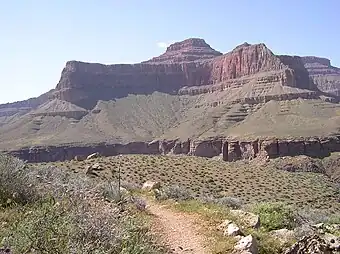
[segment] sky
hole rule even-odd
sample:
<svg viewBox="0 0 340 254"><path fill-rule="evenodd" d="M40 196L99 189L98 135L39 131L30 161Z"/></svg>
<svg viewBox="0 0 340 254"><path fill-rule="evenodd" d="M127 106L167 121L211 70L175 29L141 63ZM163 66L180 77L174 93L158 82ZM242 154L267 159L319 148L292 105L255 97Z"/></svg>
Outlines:
<svg viewBox="0 0 340 254"><path fill-rule="evenodd" d="M264 42L275 54L312 55L330 58L333 65L340 67L340 0L236 0L211 0L207 1L193 0L96 0L0 0L0 103L12 102L38 96L56 86L65 63L70 60L97 62L107 64L141 62L163 53L169 43L193 37L202 38L215 49L225 53L244 42L253 43Z"/></svg>

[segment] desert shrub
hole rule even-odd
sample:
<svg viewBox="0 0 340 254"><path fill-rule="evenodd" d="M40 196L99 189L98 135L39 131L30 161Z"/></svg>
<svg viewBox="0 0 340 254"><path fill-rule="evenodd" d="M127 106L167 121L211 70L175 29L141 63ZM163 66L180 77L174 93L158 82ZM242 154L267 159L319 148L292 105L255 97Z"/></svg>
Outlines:
<svg viewBox="0 0 340 254"><path fill-rule="evenodd" d="M200 198L204 203L211 203L219 205L223 207L231 208L234 209L238 209L242 207L243 203L239 198L233 197L224 197L216 198L209 196L204 196Z"/></svg>
<svg viewBox="0 0 340 254"><path fill-rule="evenodd" d="M140 188L140 186L134 183L125 181L122 181L121 186L127 190L130 191L138 191Z"/></svg>
<svg viewBox="0 0 340 254"><path fill-rule="evenodd" d="M133 204L134 203L136 208L140 211L145 211L146 209L146 205L147 205L145 200L140 198L134 198L133 200Z"/></svg>
<svg viewBox="0 0 340 254"><path fill-rule="evenodd" d="M38 251L38 253L60 253L68 247L69 237L71 230L71 219L64 210L64 207L57 207L51 199L49 201L33 205L25 208L22 214L22 218L17 221L10 230L10 234L4 238L3 243L6 246L10 247L14 253L27 253L31 251Z"/></svg>
<svg viewBox="0 0 340 254"><path fill-rule="evenodd" d="M118 202L122 201L123 197L122 193L114 183L110 182L106 182L104 183L99 185L98 188L106 200L112 201L114 202Z"/></svg>
<svg viewBox="0 0 340 254"><path fill-rule="evenodd" d="M25 172L27 180L38 192L43 194L52 196L56 198L62 198L66 193L81 196L86 196L87 192L97 192L99 191L97 187L98 183L94 180L86 177L81 177L69 171L53 166L37 166L31 168Z"/></svg>
<svg viewBox="0 0 340 254"><path fill-rule="evenodd" d="M188 190L184 188L177 185L173 185L171 186L166 186L159 190L155 190L155 195L156 199L160 200L173 199L177 201L192 199L193 197L192 193Z"/></svg>
<svg viewBox="0 0 340 254"><path fill-rule="evenodd" d="M340 214L338 213L339 214L334 214L329 216L324 222L328 224L339 224L340 226Z"/></svg>
<svg viewBox="0 0 340 254"><path fill-rule="evenodd" d="M253 231L252 234L257 240L258 244L259 254L281 254L284 246L278 240L274 238L269 236L268 233L262 231L256 230L258 231Z"/></svg>
<svg viewBox="0 0 340 254"><path fill-rule="evenodd" d="M314 224L321 223L325 222L329 220L329 212L328 212L324 210L308 208L307 207L303 209L299 209L297 213L297 223L301 225L306 224L312 225Z"/></svg>
<svg viewBox="0 0 340 254"><path fill-rule="evenodd" d="M37 194L33 186L28 179L25 168L25 164L20 160L4 154L0 154L0 205L7 205L11 203L17 203L24 204L37 199Z"/></svg>
<svg viewBox="0 0 340 254"><path fill-rule="evenodd" d="M285 228L290 229L294 228L296 225L296 215L291 207L285 204L280 202L274 203L260 203L256 205L252 209L254 213L259 215L262 226L267 230L273 230Z"/></svg>

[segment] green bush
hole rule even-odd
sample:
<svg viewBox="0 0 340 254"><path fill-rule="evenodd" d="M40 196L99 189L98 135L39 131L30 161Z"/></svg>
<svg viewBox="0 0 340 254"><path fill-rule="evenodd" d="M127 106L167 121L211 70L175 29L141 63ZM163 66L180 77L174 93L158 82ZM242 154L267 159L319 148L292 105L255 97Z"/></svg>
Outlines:
<svg viewBox="0 0 340 254"><path fill-rule="evenodd" d="M259 215L262 226L267 230L273 230L285 228L290 229L294 228L296 225L296 219L295 214L292 208L286 204L279 202L274 203L262 203L255 205L252 209L254 213Z"/></svg>
<svg viewBox="0 0 340 254"><path fill-rule="evenodd" d="M3 243L6 246L10 247L14 253L28 253L36 251L39 253L61 253L68 248L69 240L72 227L71 220L64 208L56 206L52 200L40 203L27 207L23 210L21 218L17 220L9 230L9 234L4 238Z"/></svg>
<svg viewBox="0 0 340 254"><path fill-rule="evenodd" d="M270 236L268 232L266 232L259 230L255 230L257 231L253 231L252 234L257 240L258 244L259 254L281 254L285 246L277 239L274 238Z"/></svg>

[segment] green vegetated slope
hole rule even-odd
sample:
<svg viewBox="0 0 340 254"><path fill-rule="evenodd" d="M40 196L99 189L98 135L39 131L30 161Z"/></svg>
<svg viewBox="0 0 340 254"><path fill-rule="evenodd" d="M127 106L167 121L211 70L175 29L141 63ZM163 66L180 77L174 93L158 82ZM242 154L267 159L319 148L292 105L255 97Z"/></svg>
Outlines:
<svg viewBox="0 0 340 254"><path fill-rule="evenodd" d="M339 104L325 102L321 100L305 100L301 99L288 101L270 101L266 103L254 104L230 103L227 94L219 93L204 94L195 96L178 96L156 92L150 95L132 95L112 101L99 101L95 108L80 119L58 115L53 116L40 114L55 109L61 112L70 108L82 112L80 107L69 105L56 105L59 101L54 101L52 106L48 105L27 114L1 118L0 131L0 145L1 149L16 148L31 145L53 145L71 143L119 142L123 143L133 141L149 141L159 138L166 138L171 139L203 138L216 136L245 137L272 137L321 136L338 132L340 121L339 115L340 111ZM40 112L39 116L33 112Z"/></svg>
<svg viewBox="0 0 340 254"><path fill-rule="evenodd" d="M178 156L158 156L136 155L126 155L124 156L110 157L84 161L73 161L49 163L47 165L52 165L72 171L82 175L88 165L92 165L97 162L103 167L103 171L98 172L99 177L106 181L108 179L115 179L119 166L121 169L123 182L126 182L140 186L147 180L159 181L163 184L168 185L178 185L185 189L189 190L197 197L211 196L216 198L226 196L239 198L245 203L253 203L269 201L281 201L301 207L308 207L325 210L329 212L339 211L340 207L338 202L339 196L339 191L334 183L329 177L321 173L289 172L278 169L271 163L266 164L261 166L255 163L247 163L243 161L232 163L196 157ZM33 164L32 167L38 167L42 164Z"/></svg>

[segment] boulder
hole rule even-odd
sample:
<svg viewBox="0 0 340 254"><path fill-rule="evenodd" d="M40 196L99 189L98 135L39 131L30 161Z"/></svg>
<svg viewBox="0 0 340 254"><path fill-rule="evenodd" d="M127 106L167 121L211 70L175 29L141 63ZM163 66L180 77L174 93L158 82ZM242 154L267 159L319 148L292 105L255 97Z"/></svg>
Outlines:
<svg viewBox="0 0 340 254"><path fill-rule="evenodd" d="M99 157L99 153L97 152L95 153L91 153L93 154L88 155L86 159L88 160L92 159L97 158Z"/></svg>
<svg viewBox="0 0 340 254"><path fill-rule="evenodd" d="M226 220L221 223L221 224L217 226L217 229L221 231L224 231L229 227L227 226L233 222L229 220Z"/></svg>
<svg viewBox="0 0 340 254"><path fill-rule="evenodd" d="M240 229L236 224L229 220L225 220L218 226L217 227L218 230L223 231L223 235L226 236L239 236L243 235Z"/></svg>
<svg viewBox="0 0 340 254"><path fill-rule="evenodd" d="M340 231L340 225L338 224L326 224L324 227L327 232Z"/></svg>
<svg viewBox="0 0 340 254"><path fill-rule="evenodd" d="M143 184L142 189L142 190L151 191L149 190L159 189L161 185L160 184L159 182L151 181L147 181Z"/></svg>
<svg viewBox="0 0 340 254"><path fill-rule="evenodd" d="M231 253L236 254L258 254L258 246L256 240L252 235L248 235L248 236L241 238L234 247L234 251Z"/></svg>
<svg viewBox="0 0 340 254"><path fill-rule="evenodd" d="M340 237L334 235L329 233L325 233L325 235L321 237L326 241L326 242L329 246L331 250L338 251L340 251Z"/></svg>
<svg viewBox="0 0 340 254"><path fill-rule="evenodd" d="M90 165L86 167L85 172L86 175L94 176L98 176L98 175L93 169L91 165Z"/></svg>
<svg viewBox="0 0 340 254"><path fill-rule="evenodd" d="M96 163L91 166L91 167L93 170L100 171L104 169L99 163Z"/></svg>
<svg viewBox="0 0 340 254"><path fill-rule="evenodd" d="M324 227L324 223L319 223L311 226L314 228L317 229L323 229Z"/></svg>
<svg viewBox="0 0 340 254"><path fill-rule="evenodd" d="M74 158L74 160L78 161L82 161L85 160L85 157L80 155L76 155Z"/></svg>
<svg viewBox="0 0 340 254"><path fill-rule="evenodd" d="M230 210L230 211L232 215L237 217L241 219L241 220L247 227L251 227L256 229L260 227L260 219L258 215L248 212L240 210Z"/></svg>
<svg viewBox="0 0 340 254"><path fill-rule="evenodd" d="M236 224L232 223L230 223L227 228L228 229L224 231L224 235L227 236L235 236L242 235L242 233L240 229Z"/></svg>
<svg viewBox="0 0 340 254"><path fill-rule="evenodd" d="M324 239L323 239L319 236L315 234L310 236L305 236L289 248L284 251L284 254L332 254L332 250L331 249Z"/></svg>

